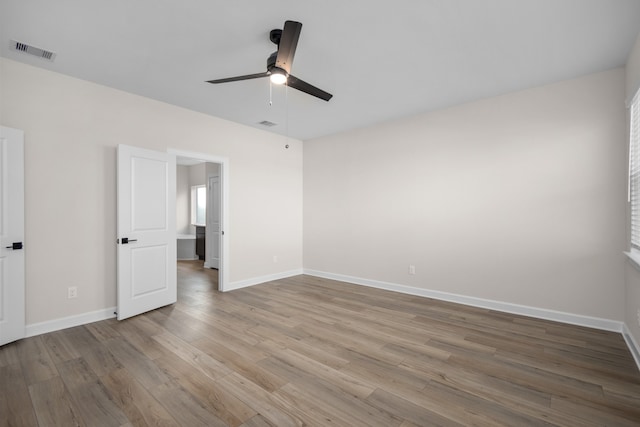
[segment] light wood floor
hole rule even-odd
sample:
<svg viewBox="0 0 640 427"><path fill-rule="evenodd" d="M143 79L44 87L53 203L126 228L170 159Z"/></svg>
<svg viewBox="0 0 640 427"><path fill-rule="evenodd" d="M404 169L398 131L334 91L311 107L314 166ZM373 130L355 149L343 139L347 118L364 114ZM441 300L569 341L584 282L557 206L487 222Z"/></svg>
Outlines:
<svg viewBox="0 0 640 427"><path fill-rule="evenodd" d="M108 320L26 339L0 348L0 425L167 426L363 426L502 425L623 426L640 425L640 375L621 335L484 310L305 276L300 276L223 294L216 292L216 271L203 270L199 262L180 262L179 267L179 303L124 321Z"/></svg>

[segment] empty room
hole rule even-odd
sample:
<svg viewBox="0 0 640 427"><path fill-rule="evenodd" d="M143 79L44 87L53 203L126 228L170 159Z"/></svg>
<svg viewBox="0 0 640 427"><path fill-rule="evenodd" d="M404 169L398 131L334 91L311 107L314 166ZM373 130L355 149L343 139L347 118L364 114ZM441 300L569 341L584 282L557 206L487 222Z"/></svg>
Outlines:
<svg viewBox="0 0 640 427"><path fill-rule="evenodd" d="M293 1L97 1L0 0L0 426L521 426L640 426L640 0L505 0Z"/></svg>

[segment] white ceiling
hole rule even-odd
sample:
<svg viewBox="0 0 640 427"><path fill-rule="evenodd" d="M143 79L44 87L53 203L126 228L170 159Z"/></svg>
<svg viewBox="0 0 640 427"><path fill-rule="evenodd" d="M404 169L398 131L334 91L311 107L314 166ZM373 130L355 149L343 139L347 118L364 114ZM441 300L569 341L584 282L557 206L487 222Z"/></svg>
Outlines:
<svg viewBox="0 0 640 427"><path fill-rule="evenodd" d="M363 0L237 0L233 1L203 0L0 0L1 56L258 128L305 140L405 116L623 66L640 29L640 0L407 0L385 1ZM277 48L268 40L269 30L282 27L286 19L301 21L303 26L292 70L294 75L335 95L328 103L292 89L274 86L273 105L269 107L269 82L267 78L211 86L205 80L266 71L266 58ZM10 38L56 52L54 63L9 50ZM266 119L279 125L267 129L257 123Z"/></svg>

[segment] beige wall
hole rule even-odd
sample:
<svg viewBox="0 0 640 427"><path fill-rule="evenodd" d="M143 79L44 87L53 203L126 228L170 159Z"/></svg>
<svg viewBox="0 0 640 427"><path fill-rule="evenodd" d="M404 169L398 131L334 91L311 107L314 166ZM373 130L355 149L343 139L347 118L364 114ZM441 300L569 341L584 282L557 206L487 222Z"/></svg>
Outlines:
<svg viewBox="0 0 640 427"><path fill-rule="evenodd" d="M626 177L625 152L624 69L617 69L581 78L305 142L304 147L304 265L306 269L605 319L623 321ZM408 275L408 265L415 265L416 275Z"/></svg>
<svg viewBox="0 0 640 427"><path fill-rule="evenodd" d="M637 344L640 345L640 267L634 267L630 261L628 261L625 269L626 289L625 299L626 303L625 318L625 322ZM626 97L629 102L640 87L640 33L627 62L626 71Z"/></svg>
<svg viewBox="0 0 640 427"><path fill-rule="evenodd" d="M198 163L200 164L193 165L189 167L190 186L202 185L206 185L206 163Z"/></svg>
<svg viewBox="0 0 640 427"><path fill-rule="evenodd" d="M290 149L285 149L283 137L116 90L0 58L1 87L0 120L3 125L25 130L26 196L26 265L27 325L113 307L116 301L116 247L115 194L116 145L125 144L164 151L170 148L229 158L230 174L229 207L230 221L225 230L230 243L230 283L301 269L302 263L302 142L289 139ZM66 299L68 286L78 286L78 299ZM273 255L278 255L278 263L273 263Z"/></svg>
<svg viewBox="0 0 640 427"><path fill-rule="evenodd" d="M625 249L626 141L624 116L625 74L620 69L311 141L304 142L304 268L613 320L626 320L638 341L640 334L633 318L640 302L640 273L624 262L620 254ZM283 137L4 59L0 59L0 123L25 130L26 172L27 324L31 324L115 306L115 147L120 143L160 150L171 148L230 158L230 224L225 228L230 241L231 283L301 269L303 248L303 143L289 140L290 148L285 151ZM67 300L67 286L79 286L79 299ZM626 82L639 71L627 66ZM416 265L416 276L407 275L408 264ZM626 319L622 310L627 299Z"/></svg>

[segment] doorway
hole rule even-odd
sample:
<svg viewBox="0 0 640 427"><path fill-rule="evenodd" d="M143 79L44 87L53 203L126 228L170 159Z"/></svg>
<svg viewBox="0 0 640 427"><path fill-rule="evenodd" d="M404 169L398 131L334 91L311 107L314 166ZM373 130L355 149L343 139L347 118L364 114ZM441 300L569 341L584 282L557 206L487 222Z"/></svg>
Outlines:
<svg viewBox="0 0 640 427"><path fill-rule="evenodd" d="M178 240L178 268L179 284L199 286L209 283L215 285L219 291L224 291L228 276L228 245L225 238L224 228L227 224L228 198L228 159L203 154L173 150L168 151L176 156L176 232ZM178 295L183 294L179 288ZM203 201L202 195L206 195Z"/></svg>
<svg viewBox="0 0 640 427"><path fill-rule="evenodd" d="M199 163L208 162L217 164L220 178L220 236L224 237L224 227L228 222L228 160L224 158L174 150L163 152L120 144L118 148L117 175L117 245L118 274L117 289L117 314L119 320L176 302L177 293L176 272L177 268L176 201L177 158L191 159ZM220 268L218 272L217 290L224 292L229 274L228 242L226 238L221 238L219 243L220 249Z"/></svg>

